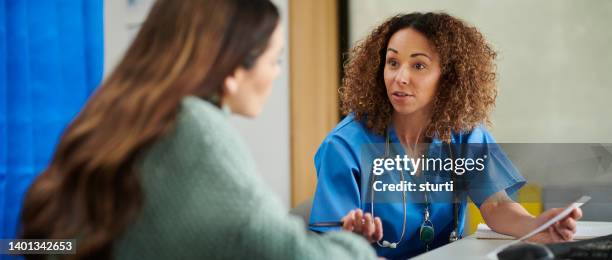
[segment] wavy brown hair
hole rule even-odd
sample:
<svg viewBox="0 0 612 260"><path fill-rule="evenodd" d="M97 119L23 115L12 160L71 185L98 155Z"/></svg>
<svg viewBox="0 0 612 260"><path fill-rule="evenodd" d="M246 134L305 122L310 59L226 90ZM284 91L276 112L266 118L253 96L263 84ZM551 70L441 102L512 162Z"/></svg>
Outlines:
<svg viewBox="0 0 612 260"><path fill-rule="evenodd" d="M159 0L154 5L136 37L120 63L89 100L84 108L64 132L48 167L35 181L26 195L21 216L21 237L27 239L55 239L78 238L76 255L66 257L72 259L107 259L112 257L113 243L139 213L144 199L139 178L138 162L145 150L173 128L182 99L189 94L211 100L222 94L224 79L240 67L250 69L268 45L268 41L279 20L278 9L268 0ZM28 255L27 258L42 258L43 256Z"/></svg>
<svg viewBox="0 0 612 260"><path fill-rule="evenodd" d="M365 39L359 42L352 49L348 60L344 67L345 73L340 91L342 113L354 113L356 119L363 121L367 128L378 134L383 134L389 123L394 110L387 96L383 75L386 49L392 35L402 29L411 28L421 33L428 39L440 56L441 74L437 93L433 103L433 113L430 123L425 129L425 136L431 138L436 137L448 142L452 132L470 131L480 123L490 125L489 114L494 106L497 93L496 86L496 75L494 62L496 53L477 29L456 18L444 13L433 13L411 13L392 17L373 30Z"/></svg>

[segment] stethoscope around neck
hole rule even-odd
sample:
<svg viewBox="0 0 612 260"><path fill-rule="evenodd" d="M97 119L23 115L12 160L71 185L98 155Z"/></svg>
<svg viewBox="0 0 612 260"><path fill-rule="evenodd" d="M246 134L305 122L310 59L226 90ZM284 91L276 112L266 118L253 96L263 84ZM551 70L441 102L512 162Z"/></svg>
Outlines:
<svg viewBox="0 0 612 260"><path fill-rule="evenodd" d="M434 239L435 235L435 231L433 223L430 218L430 211L429 207L430 205L427 191L425 191L425 205L423 215L423 221L419 229L419 240L425 244L427 252L429 249L429 245ZM379 247L395 249L403 240L405 235L406 229L407 206L406 199L406 191L402 190L403 219L402 226L402 232L399 239L394 242L392 242L382 239L376 242ZM459 222L459 201L455 191L455 187L453 187L453 217L454 227L449 237L449 242L453 242L460 239L458 232ZM390 145L391 143L388 131L386 131L385 140L385 159L389 156ZM375 190L371 189L370 193L371 205L370 210L373 218L375 217L374 208ZM369 186L371 188L376 179L376 175L372 173ZM455 173L450 173L453 182L453 186L457 184ZM400 174L401 184L404 180L403 170L400 169ZM449 152L451 157L453 157L451 148L449 142Z"/></svg>

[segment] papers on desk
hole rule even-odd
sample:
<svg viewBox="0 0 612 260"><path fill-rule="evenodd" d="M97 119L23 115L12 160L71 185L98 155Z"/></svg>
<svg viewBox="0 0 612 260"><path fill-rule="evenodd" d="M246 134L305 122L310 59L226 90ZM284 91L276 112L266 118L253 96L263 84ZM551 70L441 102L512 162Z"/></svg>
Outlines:
<svg viewBox="0 0 612 260"><path fill-rule="evenodd" d="M580 220L577 224L576 232L573 239L576 240L583 240L612 234L612 227L593 227L588 225L588 222L580 222ZM479 224L475 233L476 238L481 239L490 239L507 240L511 240L515 239L514 237L502 234L496 232L491 230L486 224Z"/></svg>
<svg viewBox="0 0 612 260"><path fill-rule="evenodd" d="M490 229L486 224L481 223L477 225L477 229L475 233L476 238L479 239L495 239L510 240L515 239L515 238L511 236L498 233Z"/></svg>

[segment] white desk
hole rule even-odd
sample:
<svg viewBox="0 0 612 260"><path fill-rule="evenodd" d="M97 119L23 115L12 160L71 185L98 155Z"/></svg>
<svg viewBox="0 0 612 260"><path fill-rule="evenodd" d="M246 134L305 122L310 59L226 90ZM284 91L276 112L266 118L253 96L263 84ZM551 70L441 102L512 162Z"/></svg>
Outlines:
<svg viewBox="0 0 612 260"><path fill-rule="evenodd" d="M420 255L412 259L489 259L485 256L493 250L502 245L511 242L511 240L493 240L477 239L474 234L465 238L438 248L429 252ZM595 228L599 227L612 228L612 222L596 222L578 221L578 229L582 226Z"/></svg>

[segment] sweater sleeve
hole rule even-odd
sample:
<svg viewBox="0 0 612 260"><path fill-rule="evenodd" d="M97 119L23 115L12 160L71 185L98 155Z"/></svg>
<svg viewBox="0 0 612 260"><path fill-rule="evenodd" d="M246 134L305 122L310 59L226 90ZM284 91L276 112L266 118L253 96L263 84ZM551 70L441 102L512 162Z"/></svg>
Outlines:
<svg viewBox="0 0 612 260"><path fill-rule="evenodd" d="M345 231L334 231L323 234L318 234L307 230L302 220L296 217L290 216L273 194L263 187L264 185L257 180L252 180L253 185L250 193L241 193L242 198L236 198L246 202L243 206L244 221L239 232L240 238L238 243L240 248L249 248L250 254L258 259L375 259L376 255L370 244L361 237Z"/></svg>
<svg viewBox="0 0 612 260"><path fill-rule="evenodd" d="M291 217L275 195L267 189L257 174L252 158L235 130L226 122L226 118L211 107L187 107L178 120L176 128L172 136L156 145L146 157L143 169L143 182L146 202L140 218L127 235L122 246L124 258L150 256L142 254L145 250L155 257L166 257L190 259L199 258L232 259L243 258L268 259L376 259L375 252L366 240L348 232L338 231L321 235L308 231L300 219Z"/></svg>
<svg viewBox="0 0 612 260"><path fill-rule="evenodd" d="M212 148L213 152L205 156L210 158L201 161L200 169L207 169L214 168L217 174L225 177L216 179L223 182L216 186L226 187L225 191L230 192L217 191L225 196L220 197L219 203L224 204L229 200L231 205L235 205L232 214L237 217L235 226L229 226L225 234L235 233L238 239L229 245L226 250L240 249L246 257L258 259L376 259L376 254L372 247L365 239L349 232L339 231L321 235L308 231L302 220L289 215L287 209L282 206L276 195L271 192L261 180L248 150L236 132L229 125L227 129L217 134L221 135L207 140L214 143L203 145ZM222 145L217 144L218 140L228 141ZM209 214L204 209L201 214Z"/></svg>

